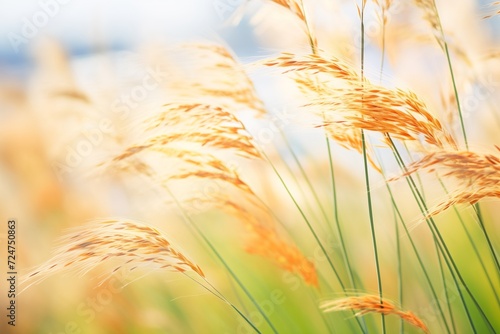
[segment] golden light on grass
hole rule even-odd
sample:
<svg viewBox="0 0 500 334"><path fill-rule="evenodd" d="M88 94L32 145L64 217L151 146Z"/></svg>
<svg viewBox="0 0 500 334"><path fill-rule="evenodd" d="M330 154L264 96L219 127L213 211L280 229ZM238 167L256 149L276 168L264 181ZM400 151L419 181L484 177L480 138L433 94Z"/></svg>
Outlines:
<svg viewBox="0 0 500 334"><path fill-rule="evenodd" d="M376 313L384 315L394 315L399 317L408 323L420 329L425 333L429 333L429 330L422 320L410 311L402 311L386 299L381 300L379 296L373 295L364 295L362 296L358 296L342 298L330 301L323 302L320 307L324 312L328 312L348 310L354 311L356 316L362 316L369 313Z"/></svg>

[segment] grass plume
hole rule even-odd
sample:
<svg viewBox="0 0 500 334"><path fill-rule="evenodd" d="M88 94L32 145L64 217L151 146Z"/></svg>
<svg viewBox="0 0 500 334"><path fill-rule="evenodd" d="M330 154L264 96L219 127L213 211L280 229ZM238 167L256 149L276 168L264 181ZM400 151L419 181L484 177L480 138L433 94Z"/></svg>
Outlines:
<svg viewBox="0 0 500 334"><path fill-rule="evenodd" d="M206 277L199 266L190 260L181 252L169 242L162 232L145 224L135 221L110 219L97 221L75 229L67 234L59 240L60 245L50 259L43 264L21 278L20 284L24 289L45 279L57 273L66 272L76 272L80 275L84 275L102 264L112 261L113 265L102 274L107 277L121 269L131 271L141 268L149 271L166 269L178 272L192 271L202 277Z"/></svg>
<svg viewBox="0 0 500 334"><path fill-rule="evenodd" d="M355 316L362 316L368 313L377 313L383 315L396 315L413 326L420 329L425 333L429 333L429 330L422 320L410 311L403 311L399 309L393 304L385 299L381 300L379 296L373 295L364 295L362 296L349 297L323 302L320 306L323 312L329 312L345 310L352 310L356 312Z"/></svg>

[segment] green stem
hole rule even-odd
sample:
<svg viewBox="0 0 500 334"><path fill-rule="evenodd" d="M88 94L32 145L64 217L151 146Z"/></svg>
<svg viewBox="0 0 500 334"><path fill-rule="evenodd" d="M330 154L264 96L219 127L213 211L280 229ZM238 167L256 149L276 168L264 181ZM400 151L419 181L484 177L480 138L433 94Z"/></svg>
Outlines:
<svg viewBox="0 0 500 334"><path fill-rule="evenodd" d="M284 180L279 172L265 152L261 151L262 155L264 156L271 166L274 172L278 177L283 186L304 220L307 226L328 262L330 267L334 273L342 289L345 290L345 286L329 255L328 254L319 237L312 226L309 220L295 198ZM359 318L355 317L357 323L362 331L365 332Z"/></svg>
<svg viewBox="0 0 500 334"><path fill-rule="evenodd" d="M385 185L390 195L392 202L392 206L394 225L395 229L396 243L397 264L398 278L398 297L399 303L403 304L403 282L402 278L403 274L402 270L401 253L401 248L399 236L398 214L402 225L404 224L403 220L396 203L393 197L392 192L389 186L386 181ZM380 158L379 154L376 154L377 161L380 167L382 175L385 179L385 170L382 159ZM404 331L404 320L400 318L400 333L402 334Z"/></svg>
<svg viewBox="0 0 500 334"><path fill-rule="evenodd" d="M338 211L338 204L336 186L335 176L330 143L329 138L325 135L329 159L329 163L330 175L332 183L333 200L334 214L334 219L337 232L342 249L342 253L350 281L353 288L357 290L357 287L352 270L342 231Z"/></svg>
<svg viewBox="0 0 500 334"><path fill-rule="evenodd" d="M211 290L206 286L200 282L196 280L190 276L186 274L184 275L186 276L201 286L216 297L223 301L225 303L232 307L257 333L261 334L260 330L242 313L239 309L226 298L224 296L221 292L217 289L205 278L203 278L204 280L214 291Z"/></svg>
<svg viewBox="0 0 500 334"><path fill-rule="evenodd" d="M436 15L438 19L439 27L446 57L451 78L458 112L461 126L462 133L464 138L465 145L467 150L469 150L469 146L466 133L460 101L457 87L453 68L450 55L448 44L446 40L444 32L435 1L433 0L433 5ZM479 203L476 203L474 206L479 222L484 234L491 252L495 261L498 270L500 266L489 238L487 232L485 231L480 208Z"/></svg>
<svg viewBox="0 0 500 334"><path fill-rule="evenodd" d="M432 283L432 281L425 267L424 262L419 253L414 240L404 221L401 213L394 197L392 190L386 182L386 187L391 198L392 205L395 210L401 224L409 241L413 251L421 268L424 275L429 286L434 300L439 301L437 294ZM448 333L450 333L450 330L446 321L443 310L440 303L437 302L437 307L445 326Z"/></svg>
<svg viewBox="0 0 500 334"><path fill-rule="evenodd" d="M175 195L172 192L165 184L164 187L168 193L174 200L180 211L185 221L189 223L192 228L193 228L219 260L236 282L238 285L256 308L270 327L274 334L278 334L278 332L264 311L260 306L255 300L245 286L226 262L210 241L202 232L194 222L191 217L187 214ZM251 326L257 333L261 333L238 309L237 311ZM232 307L236 309L235 305Z"/></svg>
<svg viewBox="0 0 500 334"><path fill-rule="evenodd" d="M461 128L462 133L464 138L464 142L467 150L469 150L469 148L462 111L457 87L453 68L449 51L448 44L446 40L444 32L436 5L434 0L433 1L433 5L435 13L438 19L440 33L443 44L448 66L452 82L455 98L457 105L457 109L458 111Z"/></svg>
<svg viewBox="0 0 500 334"><path fill-rule="evenodd" d="M398 299L401 304L405 303L404 302L403 287L403 275L401 257L401 248L399 236L399 229L398 222L395 210L393 206L393 216L395 228L396 242L397 261L398 281ZM405 323L403 319L400 319L400 334L404 334L404 325Z"/></svg>
<svg viewBox="0 0 500 334"><path fill-rule="evenodd" d="M308 228L312 234L315 240L319 246L322 252L325 256L340 285L342 289L345 289L345 286L333 263L325 248L304 212L291 192L289 188L279 172L265 152L261 152L267 160L271 166L273 170L278 177L283 186L304 220Z"/></svg>
<svg viewBox="0 0 500 334"><path fill-rule="evenodd" d="M448 301L450 300L448 291L447 284L445 277L445 274L443 268L442 259L442 255L439 251L437 244L438 243L434 243L437 257L438 259L438 263L441 275L441 278L446 300ZM446 303L448 310L448 312L453 329L453 332L456 333L455 323L451 305L451 303Z"/></svg>
<svg viewBox="0 0 500 334"><path fill-rule="evenodd" d="M302 176L305 181L319 208L324 219L327 226L329 221L326 211L321 203L320 199L304 169L300 161L295 153L292 148L285 134L281 130L280 132L284 142L291 154L295 162L299 169ZM290 169L290 173L295 180L299 187L299 183Z"/></svg>
<svg viewBox="0 0 500 334"><path fill-rule="evenodd" d="M497 273L500 273L500 264L497 256L496 255L495 250L487 232L485 228L482 214L481 209L478 202L473 207L475 211L478 218L478 222L482 232L487 242L488 247L490 252L491 252L495 265L496 265Z"/></svg>
<svg viewBox="0 0 500 334"><path fill-rule="evenodd" d="M362 142L362 148L364 167L366 190L368 206L370 226L373 247L375 260L378 290L381 304L383 299L383 291L380 268L378 250L374 222L369 175L368 164L368 159L366 149L366 143L364 130L361 130ZM360 22L361 20L361 56L360 54L361 69L360 73L362 86L364 81L364 48L365 44L364 23L364 12L366 1L362 0L361 13ZM381 319L382 325L382 332L386 334L385 317L382 313ZM362 97L361 105L361 109L363 109L363 99Z"/></svg>
<svg viewBox="0 0 500 334"><path fill-rule="evenodd" d="M368 161L366 151L366 144L364 132L362 129L362 142L363 158L365 174L365 179L367 198L371 235L373 248L376 267L377 282L378 290L380 298L380 302L382 303L383 291L380 268L378 251L377 242L374 223L373 210L371 196L370 182L369 178L368 167ZM385 318L382 314L382 325L383 333L385 333Z"/></svg>
<svg viewBox="0 0 500 334"><path fill-rule="evenodd" d="M497 302L500 306L500 300L497 292L492 281L485 264L476 245L473 240L472 236L469 231L460 213L454 205L453 209L461 225L464 230L477 258L486 276L488 282L491 288ZM442 180L438 177L441 185L446 194L449 194L447 189ZM497 276L499 273L497 270Z"/></svg>
<svg viewBox="0 0 500 334"><path fill-rule="evenodd" d="M305 8L303 2L303 0L300 0L300 3L301 9L304 14L304 21L306 28L310 46L313 54L316 54L317 52L316 46L313 35L311 30L307 19L307 15L305 13Z"/></svg>
<svg viewBox="0 0 500 334"><path fill-rule="evenodd" d="M454 280L457 287L459 286L457 279L459 280L486 322L489 327L493 330L493 326L485 314L483 310L462 276L439 230L432 217L427 217L428 208L411 175L407 175L406 179L415 197L417 203L423 215L426 217L425 220L440 250ZM461 299L468 317L469 322L475 334L476 330L466 303L460 288L458 288L459 293ZM396 157L406 174L407 170L406 167L397 149L389 136L388 138L390 142Z"/></svg>
<svg viewBox="0 0 500 334"><path fill-rule="evenodd" d="M436 14L438 18L440 33L443 41L444 49L452 82L458 112L461 126L462 133L464 138L465 145L467 150L469 150L469 146L463 118L463 116L459 96L452 64L447 41L446 41L444 32L436 5L434 0L433 1L434 8ZM493 247L490 239L484 227L484 224L479 203L474 204L474 208L478 218L479 224L485 237L490 251L493 257L498 271L500 271L500 264Z"/></svg>

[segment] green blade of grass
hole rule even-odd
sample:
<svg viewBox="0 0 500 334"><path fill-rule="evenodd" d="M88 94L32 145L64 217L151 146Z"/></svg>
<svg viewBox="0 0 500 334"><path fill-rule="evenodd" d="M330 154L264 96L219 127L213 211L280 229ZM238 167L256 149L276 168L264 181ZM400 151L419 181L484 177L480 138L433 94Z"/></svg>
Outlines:
<svg viewBox="0 0 500 334"><path fill-rule="evenodd" d="M221 263L238 285L256 308L262 316L271 329L273 333L278 334L278 332L272 323L269 318L261 307L256 301L248 290L224 259L211 242L196 225L192 219L185 211L181 204L176 197L169 188L165 184L165 188L167 192L173 199L180 211L184 220L193 228L206 244ZM258 329L238 308L228 301L228 302L237 312L257 333L262 333Z"/></svg>

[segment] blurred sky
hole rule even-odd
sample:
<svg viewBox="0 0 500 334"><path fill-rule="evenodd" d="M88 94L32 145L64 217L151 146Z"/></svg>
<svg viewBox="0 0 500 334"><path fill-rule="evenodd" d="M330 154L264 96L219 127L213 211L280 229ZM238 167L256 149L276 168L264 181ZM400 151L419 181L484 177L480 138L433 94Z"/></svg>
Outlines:
<svg viewBox="0 0 500 334"><path fill-rule="evenodd" d="M0 74L4 77L24 77L29 71L26 65L31 64L30 55L34 47L43 38L49 37L61 41L72 56L83 55L100 51L119 50L130 50L153 41L172 42L196 39L222 39L232 47L239 54L247 55L254 45L254 39L250 29L246 26L244 21L238 26L228 24L228 19L237 14L243 0L220 0L220 3L209 0L137 0L130 1L108 0L36 0L22 1L0 0Z"/></svg>
<svg viewBox="0 0 500 334"><path fill-rule="evenodd" d="M245 10L242 6L247 4L248 0L89 0L0 0L0 72L3 76L10 73L14 75L24 72L29 61L31 51L38 41L47 36L62 42L67 50L74 56L105 50L130 50L151 41L165 41L172 42L190 39L222 39L240 56L253 56L256 49L255 33L245 17L241 20L234 20ZM490 19L489 23L500 30L500 19ZM479 9L492 1L486 0L477 0ZM250 0L255 4L261 0ZM230 24L235 21L239 24Z"/></svg>

